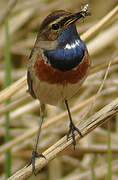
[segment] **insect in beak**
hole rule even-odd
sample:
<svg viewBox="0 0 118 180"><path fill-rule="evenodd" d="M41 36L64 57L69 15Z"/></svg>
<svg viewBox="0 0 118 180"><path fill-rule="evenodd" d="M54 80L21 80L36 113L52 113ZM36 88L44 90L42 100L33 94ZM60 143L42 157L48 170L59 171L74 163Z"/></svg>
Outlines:
<svg viewBox="0 0 118 180"><path fill-rule="evenodd" d="M83 18L87 17L85 16L90 16L91 14L88 10L88 6L89 8L88 4L86 4L81 11L78 12L73 14L67 18L66 22L64 24L65 26L69 26L70 24L75 23L78 19Z"/></svg>

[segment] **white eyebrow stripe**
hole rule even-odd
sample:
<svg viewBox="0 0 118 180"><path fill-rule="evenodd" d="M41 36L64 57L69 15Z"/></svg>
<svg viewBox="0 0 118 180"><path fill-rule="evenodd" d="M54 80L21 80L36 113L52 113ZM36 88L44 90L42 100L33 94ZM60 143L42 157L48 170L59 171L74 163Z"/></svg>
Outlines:
<svg viewBox="0 0 118 180"><path fill-rule="evenodd" d="M67 43L64 49L71 49L76 47L77 45L78 47L80 43L79 40L75 40L72 44Z"/></svg>

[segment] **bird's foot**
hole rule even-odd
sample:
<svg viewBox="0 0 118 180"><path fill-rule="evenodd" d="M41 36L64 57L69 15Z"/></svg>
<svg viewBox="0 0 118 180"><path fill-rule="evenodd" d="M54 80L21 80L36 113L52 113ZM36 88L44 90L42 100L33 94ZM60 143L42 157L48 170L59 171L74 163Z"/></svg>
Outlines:
<svg viewBox="0 0 118 180"><path fill-rule="evenodd" d="M75 150L76 141L75 138L74 130L75 131L80 135L78 136L82 137L82 135L79 129L75 126L73 122L70 122L69 130L67 136L67 141L69 138L71 134L72 138L73 142L72 143Z"/></svg>
<svg viewBox="0 0 118 180"><path fill-rule="evenodd" d="M38 152L34 150L33 150L31 159L27 166L27 167L31 165L32 165L32 171L36 177L36 172L35 163L35 159L38 158L45 158L46 160L46 157L42 154L38 154Z"/></svg>

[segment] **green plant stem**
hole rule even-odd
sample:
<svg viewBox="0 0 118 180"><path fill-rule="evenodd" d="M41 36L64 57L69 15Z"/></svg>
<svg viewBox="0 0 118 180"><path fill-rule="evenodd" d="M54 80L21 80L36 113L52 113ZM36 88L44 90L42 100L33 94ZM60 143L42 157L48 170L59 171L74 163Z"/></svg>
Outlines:
<svg viewBox="0 0 118 180"><path fill-rule="evenodd" d="M7 17L5 24L5 35L6 39L5 46L5 85L6 87L10 85L11 83L11 61L10 50L10 46L9 31L8 19ZM6 160L5 164L6 178L10 177L11 173L11 150L10 150L6 152ZM6 113L6 123L5 125L6 129L5 138L5 142L6 144L9 140L10 142L10 133L9 122L10 118L9 113ZM9 98L6 102L6 104L9 104L10 103L10 99Z"/></svg>
<svg viewBox="0 0 118 180"><path fill-rule="evenodd" d="M111 180L112 180L112 158L111 145L111 136L110 125L110 121L108 121L108 144L107 142L108 146L108 153L107 151L108 158L107 156L108 160L108 178L106 179Z"/></svg>

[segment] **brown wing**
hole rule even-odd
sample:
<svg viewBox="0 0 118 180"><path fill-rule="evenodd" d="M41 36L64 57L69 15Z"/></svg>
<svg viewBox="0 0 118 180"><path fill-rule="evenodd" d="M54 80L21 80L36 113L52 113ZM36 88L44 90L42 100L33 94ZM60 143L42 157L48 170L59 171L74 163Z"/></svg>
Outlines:
<svg viewBox="0 0 118 180"><path fill-rule="evenodd" d="M33 89L31 76L29 70L27 73L27 79L28 87L28 91L32 97L36 99L35 93L34 93Z"/></svg>

